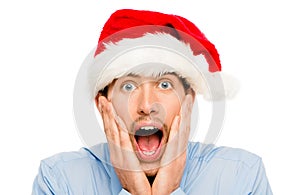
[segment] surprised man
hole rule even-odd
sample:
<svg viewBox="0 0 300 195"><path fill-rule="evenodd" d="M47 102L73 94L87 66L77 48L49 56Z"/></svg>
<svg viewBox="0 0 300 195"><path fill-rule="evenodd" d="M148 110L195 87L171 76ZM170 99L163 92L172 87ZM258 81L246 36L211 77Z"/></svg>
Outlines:
<svg viewBox="0 0 300 195"><path fill-rule="evenodd" d="M261 157L244 150L226 147L217 147L213 144L194 142L189 140L192 129L193 108L198 95L213 101L225 99L227 94L221 74L221 63L216 48L192 22L180 16L151 11L124 9L113 13L103 27L97 46L92 55L87 58L88 71L84 71L78 82L80 101L75 101L74 105L80 107L82 112L89 109L83 105L94 107L103 124L105 136L107 142L95 144L75 152L69 152L57 154L42 161L38 175L34 182L32 194L83 194L124 195L128 194L139 195L181 195L185 194L222 195L272 195ZM86 128L79 131L88 131L93 125L89 122L85 122ZM85 115L80 112L81 118L89 119L89 114ZM80 83L82 77L84 81Z"/></svg>

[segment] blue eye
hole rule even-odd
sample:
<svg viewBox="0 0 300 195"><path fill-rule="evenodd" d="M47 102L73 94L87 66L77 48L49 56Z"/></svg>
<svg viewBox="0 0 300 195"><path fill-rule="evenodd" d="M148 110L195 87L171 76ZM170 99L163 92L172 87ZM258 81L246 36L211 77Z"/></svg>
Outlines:
<svg viewBox="0 0 300 195"><path fill-rule="evenodd" d="M158 86L160 87L158 88L165 89L170 89L172 86L170 82L166 81L161 81L163 82L160 82Z"/></svg>
<svg viewBox="0 0 300 195"><path fill-rule="evenodd" d="M123 85L122 88L123 90L128 92L132 91L137 87L133 84L131 83L127 83Z"/></svg>

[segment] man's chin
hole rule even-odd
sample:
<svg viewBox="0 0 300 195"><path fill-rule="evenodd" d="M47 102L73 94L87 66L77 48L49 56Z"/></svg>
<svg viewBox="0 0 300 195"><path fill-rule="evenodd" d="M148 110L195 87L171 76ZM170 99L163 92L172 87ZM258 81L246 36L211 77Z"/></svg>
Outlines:
<svg viewBox="0 0 300 195"><path fill-rule="evenodd" d="M161 165L160 166L161 162L162 161L158 160L153 162L148 162L140 161L140 165L142 169L147 176L155 176L157 173Z"/></svg>
<svg viewBox="0 0 300 195"><path fill-rule="evenodd" d="M149 177L154 176L156 175L159 169L160 163L154 163L150 165L149 163L141 163L142 168L144 172L146 175L147 176Z"/></svg>

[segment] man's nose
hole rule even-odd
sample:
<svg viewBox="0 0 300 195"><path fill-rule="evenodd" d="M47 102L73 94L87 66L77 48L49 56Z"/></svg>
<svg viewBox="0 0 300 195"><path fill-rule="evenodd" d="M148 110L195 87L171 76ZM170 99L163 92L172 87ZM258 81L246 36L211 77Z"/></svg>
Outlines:
<svg viewBox="0 0 300 195"><path fill-rule="evenodd" d="M138 101L137 111L139 115L148 115L153 114L151 115L158 113L158 104L157 95L151 84L143 84L139 93L137 103Z"/></svg>

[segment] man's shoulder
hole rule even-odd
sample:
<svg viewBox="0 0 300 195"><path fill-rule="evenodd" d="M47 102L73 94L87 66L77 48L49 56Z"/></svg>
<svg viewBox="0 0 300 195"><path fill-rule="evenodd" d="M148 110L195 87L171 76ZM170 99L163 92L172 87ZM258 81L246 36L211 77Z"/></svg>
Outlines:
<svg viewBox="0 0 300 195"><path fill-rule="evenodd" d="M42 160L41 163L51 168L58 167L67 166L70 164L74 165L79 164L77 165L83 164L87 165L88 164L95 163L99 163L99 158L93 152L93 150L100 150L106 151L106 145L104 144L100 144L90 148L84 148L86 147L81 148L77 151L61 152L53 155Z"/></svg>
<svg viewBox="0 0 300 195"><path fill-rule="evenodd" d="M207 145L199 143L189 143L187 165L183 183L190 192L192 192L187 194L199 193L196 191L200 189L205 194L215 194L216 192L224 194L251 194L256 191L259 194L272 194L269 187L261 158L257 155L244 149L228 147L218 147L214 145Z"/></svg>
<svg viewBox="0 0 300 195"><path fill-rule="evenodd" d="M206 162L219 161L237 163L241 163L250 168L251 167L259 161L261 160L261 157L253 153L243 149L224 146L217 146L210 144L204 144L197 142L190 142L188 147L189 153L189 158L192 159L196 159L201 160Z"/></svg>
<svg viewBox="0 0 300 195"><path fill-rule="evenodd" d="M104 159L100 159L103 157L107 158L107 144L100 144L93 147L87 148L82 148L78 151L64 152L58 153L54 155L42 160L40 164L39 172L35 180L36 190L42 189L43 190L48 190L50 195L49 189L53 190L59 194L69 194L69 192L73 192L77 194L81 192L85 192L85 194L96 194L95 190L100 189L105 194L109 193L109 184L111 177L112 172L109 163L105 163ZM98 156L92 152L97 150L101 152L102 156Z"/></svg>

